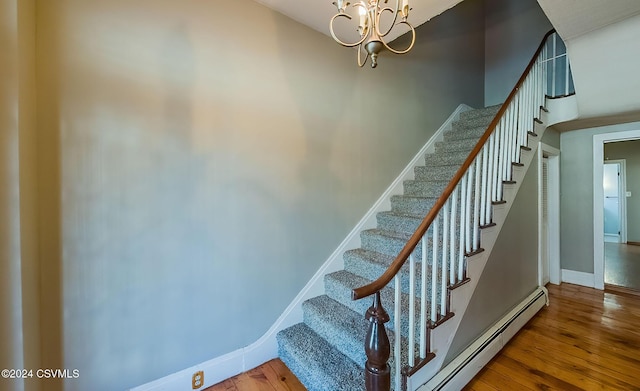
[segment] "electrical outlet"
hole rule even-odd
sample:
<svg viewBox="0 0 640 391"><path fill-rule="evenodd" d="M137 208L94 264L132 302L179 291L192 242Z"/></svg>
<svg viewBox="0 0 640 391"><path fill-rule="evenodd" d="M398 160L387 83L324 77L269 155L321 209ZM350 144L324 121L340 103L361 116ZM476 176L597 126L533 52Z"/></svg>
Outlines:
<svg viewBox="0 0 640 391"><path fill-rule="evenodd" d="M204 373L203 371L199 371L195 373L194 373L192 377L192 389L196 390L204 386Z"/></svg>

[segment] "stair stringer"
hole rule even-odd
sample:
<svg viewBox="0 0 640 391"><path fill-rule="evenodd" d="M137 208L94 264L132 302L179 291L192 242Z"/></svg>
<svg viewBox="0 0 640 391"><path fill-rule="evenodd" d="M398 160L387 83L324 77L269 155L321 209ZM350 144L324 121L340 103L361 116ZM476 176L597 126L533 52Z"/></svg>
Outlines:
<svg viewBox="0 0 640 391"><path fill-rule="evenodd" d="M467 258L467 275L470 281L450 291L451 312L455 315L431 331L431 352L435 353L435 358L407 379L407 390L415 390L428 381L442 369L444 362L478 282L495 244L524 178L537 153L538 148L543 135L548 126L549 113L541 111L539 118L543 124L534 122L534 132L537 136L528 135L528 145L532 150L521 150L521 161L524 165L520 167L513 166L513 184L504 184L503 198L506 203L493 205L493 221L495 225L481 230L481 246L485 251Z"/></svg>

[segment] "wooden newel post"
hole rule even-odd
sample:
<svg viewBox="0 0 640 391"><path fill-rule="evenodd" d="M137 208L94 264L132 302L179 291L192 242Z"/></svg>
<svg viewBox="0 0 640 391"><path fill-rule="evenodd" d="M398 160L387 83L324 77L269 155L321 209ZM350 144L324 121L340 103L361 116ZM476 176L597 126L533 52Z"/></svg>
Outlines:
<svg viewBox="0 0 640 391"><path fill-rule="evenodd" d="M366 311L366 319L370 322L365 342L365 348L367 359L365 366L365 382L367 391L389 391L391 383L390 368L388 361L390 354L390 343L384 324L390 320L389 316L382 306L380 298L380 293L379 291L374 294L374 300L372 306Z"/></svg>

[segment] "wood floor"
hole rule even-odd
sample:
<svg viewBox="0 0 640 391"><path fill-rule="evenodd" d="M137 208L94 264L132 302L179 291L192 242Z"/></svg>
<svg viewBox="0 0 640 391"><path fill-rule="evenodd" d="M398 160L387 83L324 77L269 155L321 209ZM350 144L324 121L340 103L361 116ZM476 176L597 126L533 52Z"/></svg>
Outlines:
<svg viewBox="0 0 640 391"><path fill-rule="evenodd" d="M562 391L583 390L631 390L640 391L640 297L600 291L568 284L557 286L549 285L551 305L538 313L479 374L465 387L465 391L507 391L556 390ZM280 390L305 391L304 387L279 359L275 359L246 373L234 377L207 389L206 391L236 390L241 391L263 391Z"/></svg>
<svg viewBox="0 0 640 391"><path fill-rule="evenodd" d="M567 284L549 287L552 305L540 311L510 342L466 387L466 391L524 390L640 390L640 298L590 289Z"/></svg>
<svg viewBox="0 0 640 391"><path fill-rule="evenodd" d="M634 245L615 243L605 243L605 250L604 254L605 266L605 283L612 286L612 288L619 287L640 292L640 246Z"/></svg>
<svg viewBox="0 0 640 391"><path fill-rule="evenodd" d="M256 368L226 380L218 384L208 388L204 391L301 391L306 391L306 389L284 364L280 359L274 359Z"/></svg>

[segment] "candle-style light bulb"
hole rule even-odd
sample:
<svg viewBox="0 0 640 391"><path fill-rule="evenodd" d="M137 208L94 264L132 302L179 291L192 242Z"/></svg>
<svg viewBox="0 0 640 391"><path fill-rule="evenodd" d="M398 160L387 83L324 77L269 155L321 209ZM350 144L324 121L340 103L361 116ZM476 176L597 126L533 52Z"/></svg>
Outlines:
<svg viewBox="0 0 640 391"><path fill-rule="evenodd" d="M359 26L358 30L361 36L363 35L367 24L367 10L362 6L359 7L359 13L360 19Z"/></svg>
<svg viewBox="0 0 640 391"><path fill-rule="evenodd" d="M345 9L351 4L349 2L345 2L345 0L337 0L333 2L333 5L335 5L339 12L340 13L344 13Z"/></svg>
<svg viewBox="0 0 640 391"><path fill-rule="evenodd" d="M401 9L400 9L402 17L406 19L408 16L410 8L409 5L409 1L407 0L403 0L402 3Z"/></svg>

